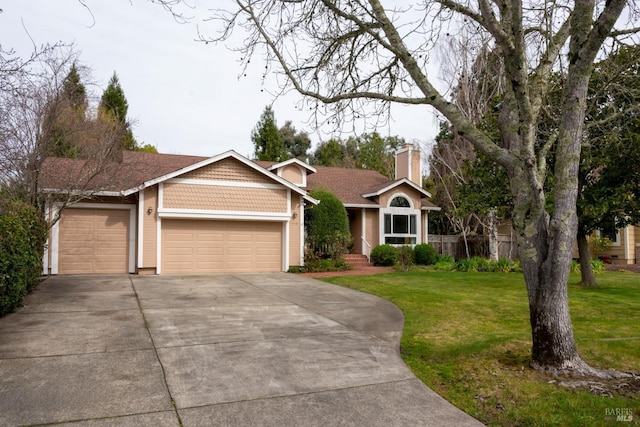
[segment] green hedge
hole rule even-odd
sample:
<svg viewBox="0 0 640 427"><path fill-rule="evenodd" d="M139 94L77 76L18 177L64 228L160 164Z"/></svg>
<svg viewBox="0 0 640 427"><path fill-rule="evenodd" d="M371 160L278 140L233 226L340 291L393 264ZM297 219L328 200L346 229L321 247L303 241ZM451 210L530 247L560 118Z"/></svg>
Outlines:
<svg viewBox="0 0 640 427"><path fill-rule="evenodd" d="M47 232L47 226L40 212L33 207L23 203L12 202L0 208L0 316L13 311L21 304L26 294L36 286L40 279L42 272L41 264Z"/></svg>

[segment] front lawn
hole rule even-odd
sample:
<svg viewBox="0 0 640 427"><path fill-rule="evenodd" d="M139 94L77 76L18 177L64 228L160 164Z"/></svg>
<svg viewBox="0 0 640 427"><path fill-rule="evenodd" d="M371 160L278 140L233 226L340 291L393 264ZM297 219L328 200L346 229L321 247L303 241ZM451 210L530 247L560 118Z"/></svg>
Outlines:
<svg viewBox="0 0 640 427"><path fill-rule="evenodd" d="M401 344L401 353L406 363L421 380L449 401L486 424L512 426L559 426L640 425L640 380L603 382L599 380L574 388L559 384L572 379L551 377L532 370L528 366L531 344L526 291L522 275L514 273L470 273L421 271L370 276L348 276L328 278L326 281L380 296L394 302L405 314L405 326ZM640 273L607 273L597 276L601 287L589 288L570 285L570 303L575 337L582 357L594 367L640 372ZM631 422L616 423L616 409L633 417ZM580 277L572 275L570 283L577 283Z"/></svg>

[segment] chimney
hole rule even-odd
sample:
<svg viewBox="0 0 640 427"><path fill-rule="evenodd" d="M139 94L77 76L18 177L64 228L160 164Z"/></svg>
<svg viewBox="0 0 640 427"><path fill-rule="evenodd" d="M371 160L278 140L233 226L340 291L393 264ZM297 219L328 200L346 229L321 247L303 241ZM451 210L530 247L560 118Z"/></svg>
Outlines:
<svg viewBox="0 0 640 427"><path fill-rule="evenodd" d="M396 179L401 179L406 178L421 187L422 186L421 165L421 152L419 148L413 144L407 142L396 151L395 160L395 175Z"/></svg>

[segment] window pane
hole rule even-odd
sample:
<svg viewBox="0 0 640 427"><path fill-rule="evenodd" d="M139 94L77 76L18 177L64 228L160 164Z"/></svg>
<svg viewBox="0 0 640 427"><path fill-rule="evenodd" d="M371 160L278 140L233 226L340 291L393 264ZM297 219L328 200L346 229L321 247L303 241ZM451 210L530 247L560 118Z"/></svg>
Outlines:
<svg viewBox="0 0 640 427"><path fill-rule="evenodd" d="M410 207L410 203L409 202L406 198L400 196L393 198L390 204L391 207L406 207L406 208Z"/></svg>
<svg viewBox="0 0 640 427"><path fill-rule="evenodd" d="M385 214L384 217L384 233L386 234L390 234L392 233L391 224L391 214Z"/></svg>
<svg viewBox="0 0 640 427"><path fill-rule="evenodd" d="M410 234L416 234L416 215L410 215Z"/></svg>
<svg viewBox="0 0 640 427"><path fill-rule="evenodd" d="M415 245L416 243L416 238L414 237L397 237L389 236L385 237L385 244L398 245Z"/></svg>
<svg viewBox="0 0 640 427"><path fill-rule="evenodd" d="M409 232L409 223L407 215L393 215L393 234L405 234Z"/></svg>

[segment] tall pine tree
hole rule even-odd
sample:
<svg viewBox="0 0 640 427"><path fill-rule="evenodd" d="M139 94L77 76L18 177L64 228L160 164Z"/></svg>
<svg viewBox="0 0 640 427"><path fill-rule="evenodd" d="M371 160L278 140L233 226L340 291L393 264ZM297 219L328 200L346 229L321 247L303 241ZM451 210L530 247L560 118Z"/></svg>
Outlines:
<svg viewBox="0 0 640 427"><path fill-rule="evenodd" d="M252 132L251 137L254 144L254 153L257 160L280 162L287 159L288 156L284 141L277 127L273 110L268 105L263 112L258 123Z"/></svg>
<svg viewBox="0 0 640 427"><path fill-rule="evenodd" d="M101 98L99 110L99 114L105 118L113 120L118 124L122 126L122 148L129 150L135 150L137 147L137 143L133 135L130 124L127 119L128 103L116 73L114 73L110 81Z"/></svg>
<svg viewBox="0 0 640 427"><path fill-rule="evenodd" d="M57 95L49 104L44 130L47 135L49 149L48 154L59 157L77 158L79 154L82 142L82 132L86 123L87 98L86 89L82 82L77 66L74 61Z"/></svg>

